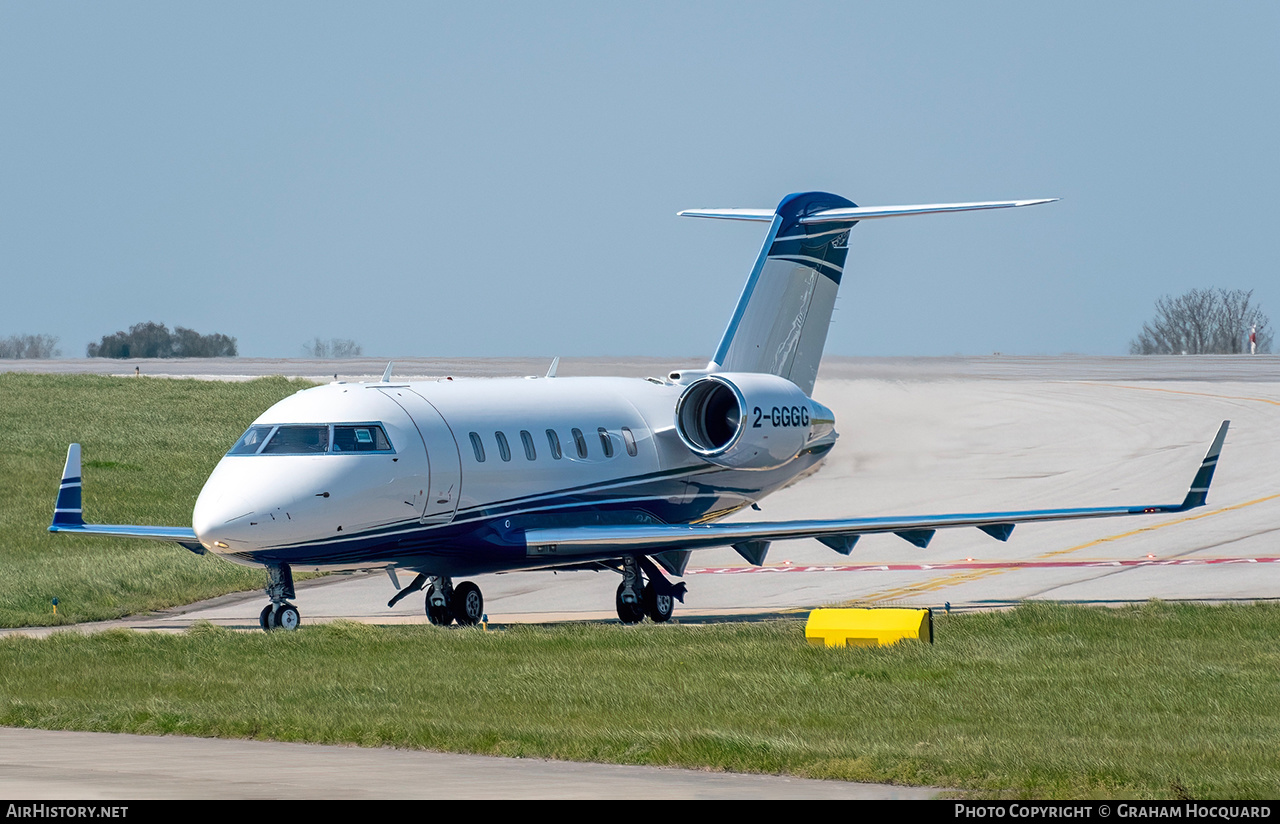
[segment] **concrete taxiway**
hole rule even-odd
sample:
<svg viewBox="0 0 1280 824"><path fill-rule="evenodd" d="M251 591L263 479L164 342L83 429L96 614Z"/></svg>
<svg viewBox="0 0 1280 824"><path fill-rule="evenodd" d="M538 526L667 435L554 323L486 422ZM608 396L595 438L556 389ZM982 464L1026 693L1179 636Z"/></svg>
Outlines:
<svg viewBox="0 0 1280 824"><path fill-rule="evenodd" d="M15 799L75 799L79 800L215 798L220 799L615 799L904 799L936 797L937 789L661 768L457 755L417 751L252 741L46 731L0 728L0 797Z"/></svg>

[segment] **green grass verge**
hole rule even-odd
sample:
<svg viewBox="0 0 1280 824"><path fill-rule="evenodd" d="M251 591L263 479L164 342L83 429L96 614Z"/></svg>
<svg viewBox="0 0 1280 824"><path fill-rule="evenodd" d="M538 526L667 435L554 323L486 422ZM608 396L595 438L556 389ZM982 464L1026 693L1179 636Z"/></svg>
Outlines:
<svg viewBox="0 0 1280 824"><path fill-rule="evenodd" d="M792 774L800 776L950 787L989 796L1170 798L1275 797L1280 791L1280 644L1280 608L1274 605L1206 607L1155 603L1112 611L1032 603L1010 612L938 618L936 646L907 643L885 649L807 647L799 621L683 626L576 625L510 628L502 632L332 624L289 633L238 633L205 625L182 635L116 632L0 640L0 724L48 728L273 739Z"/></svg>
<svg viewBox="0 0 1280 824"><path fill-rule="evenodd" d="M47 530L69 442L82 443L85 519L103 523L190 525L193 505L207 475L250 422L273 403L312 384L275 377L240 383L74 375L60 376L5 373L0 374L0 566L0 626L44 625L113 618L263 585L263 572L192 554L176 545L49 534ZM59 598L58 617L52 614L51 599Z"/></svg>

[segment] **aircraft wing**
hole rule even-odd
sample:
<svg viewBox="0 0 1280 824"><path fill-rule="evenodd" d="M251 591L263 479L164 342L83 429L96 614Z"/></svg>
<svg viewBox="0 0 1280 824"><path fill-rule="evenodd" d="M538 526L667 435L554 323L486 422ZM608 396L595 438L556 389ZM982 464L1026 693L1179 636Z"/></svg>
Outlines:
<svg viewBox="0 0 1280 824"><path fill-rule="evenodd" d="M1230 421L1223 421L1182 503L1107 507L987 512L912 516L776 522L573 527L529 530L525 534L528 556L573 561L635 553L651 554L731 545L751 563L761 564L770 541L813 537L839 553L848 554L862 534L893 533L919 547L926 547L938 528L975 527L1001 541L1007 540L1016 524L1023 523L1182 512L1204 505Z"/></svg>
<svg viewBox="0 0 1280 824"><path fill-rule="evenodd" d="M204 554L205 550L191 527L179 527L132 525L86 524L83 519L81 465L81 449L79 444L70 444L51 524L48 531L80 534L165 541L179 544L198 554Z"/></svg>

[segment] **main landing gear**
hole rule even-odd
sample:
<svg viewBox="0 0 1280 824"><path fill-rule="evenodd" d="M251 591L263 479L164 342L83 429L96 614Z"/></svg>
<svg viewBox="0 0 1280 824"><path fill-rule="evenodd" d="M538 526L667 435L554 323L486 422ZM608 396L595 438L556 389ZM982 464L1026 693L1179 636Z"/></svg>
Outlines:
<svg viewBox="0 0 1280 824"><path fill-rule="evenodd" d="M280 629L291 631L297 629L300 624L300 614L297 608L286 599L296 598L290 565L283 564L267 566L268 581L265 591L271 602L260 612L260 626L265 632Z"/></svg>
<svg viewBox="0 0 1280 824"><path fill-rule="evenodd" d="M615 604L620 621L625 624L639 623L646 616L656 623L666 622L673 616L675 600L683 601L686 588L684 582L674 586L661 573L656 566L646 557L632 555L623 557L621 571L623 579L617 590Z"/></svg>
<svg viewBox="0 0 1280 824"><path fill-rule="evenodd" d="M449 576L431 576L426 579L426 613L430 623L441 626L447 626L456 621L461 626L472 626L478 624L484 617L484 601L479 587L471 581L463 582L454 587Z"/></svg>

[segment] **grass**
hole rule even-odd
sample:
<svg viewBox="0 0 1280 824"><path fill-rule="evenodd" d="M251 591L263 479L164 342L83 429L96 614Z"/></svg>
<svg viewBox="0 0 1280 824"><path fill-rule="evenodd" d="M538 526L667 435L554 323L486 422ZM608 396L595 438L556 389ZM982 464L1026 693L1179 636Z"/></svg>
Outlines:
<svg viewBox="0 0 1280 824"><path fill-rule="evenodd" d="M254 418L276 401L312 384L273 377L240 383L71 375L63 376L2 373L0 377L0 566L0 626L45 625L114 618L264 585L262 572L195 555L171 544L49 534L47 530L68 443L81 442L86 520L107 523L188 525L199 489L219 459ZM60 599L56 618L50 601Z"/></svg>
<svg viewBox="0 0 1280 824"><path fill-rule="evenodd" d="M323 742L635 764L651 764L958 788L977 795L1002 797L1273 798L1280 790L1280 682L1280 608L1273 605L1211 607L1154 603L1111 611L1032 603L1010 612L938 617L939 644L833 650L807 647L798 621L684 626L578 625L511 628L503 632L332 624L288 634L241 634L205 625L182 635L119 632L0 640L0 725Z"/></svg>

